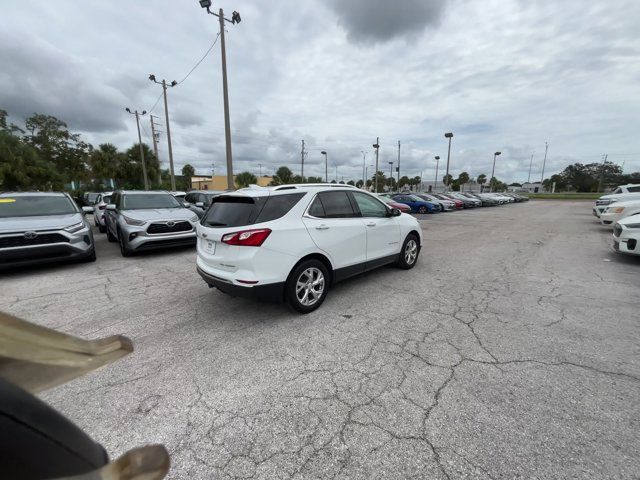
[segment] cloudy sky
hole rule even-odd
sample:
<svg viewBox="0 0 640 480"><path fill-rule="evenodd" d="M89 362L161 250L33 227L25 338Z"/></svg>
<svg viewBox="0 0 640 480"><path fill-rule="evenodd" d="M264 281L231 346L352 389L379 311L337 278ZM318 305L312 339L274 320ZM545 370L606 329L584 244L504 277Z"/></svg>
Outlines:
<svg viewBox="0 0 640 480"><path fill-rule="evenodd" d="M446 160L447 146L443 133L452 131L451 173L490 174L494 150L502 151L496 166L496 177L509 181L526 181L533 153L532 180L540 178L546 140L550 144L546 173L557 172L570 162L597 162L605 152L627 172L640 169L640 3L636 0L592 1L482 0L278 0L220 0L213 7L240 11L242 23L227 26L227 57L229 74L234 170L270 173L281 164L300 171L300 140L308 146L305 175L325 175L320 151L328 150L330 177L349 179L362 178L363 150L369 166L375 160L371 146L380 136L380 168L388 172L388 162L397 160L397 141L401 141L401 173L430 181L435 173L435 154ZM148 80L149 73L168 80L182 80L215 40L218 27L216 16L206 15L195 0L26 1L4 0L0 26L0 108L6 109L15 123L34 112L56 115L94 144L111 142L125 149L137 140L134 120L123 108L151 110L165 132L161 88ZM218 43L186 80L168 92L174 156L178 168L190 162L200 174L225 174L224 137L220 51ZM164 132L160 139L160 160L167 164L167 144ZM143 118L143 140L150 143L149 115Z"/></svg>

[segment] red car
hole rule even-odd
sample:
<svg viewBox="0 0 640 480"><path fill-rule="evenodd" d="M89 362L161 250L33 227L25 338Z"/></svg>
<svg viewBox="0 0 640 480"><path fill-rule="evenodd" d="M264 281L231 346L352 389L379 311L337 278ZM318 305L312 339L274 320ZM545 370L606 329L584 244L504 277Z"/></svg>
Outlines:
<svg viewBox="0 0 640 480"><path fill-rule="evenodd" d="M456 206L456 209L463 209L464 207L464 202L461 200L442 194L431 194L435 197L441 199L449 200L454 202Z"/></svg>
<svg viewBox="0 0 640 480"><path fill-rule="evenodd" d="M391 207L399 210L403 213L411 213L411 209L408 205L396 202L389 198L384 196L379 195L378 198L384 202Z"/></svg>

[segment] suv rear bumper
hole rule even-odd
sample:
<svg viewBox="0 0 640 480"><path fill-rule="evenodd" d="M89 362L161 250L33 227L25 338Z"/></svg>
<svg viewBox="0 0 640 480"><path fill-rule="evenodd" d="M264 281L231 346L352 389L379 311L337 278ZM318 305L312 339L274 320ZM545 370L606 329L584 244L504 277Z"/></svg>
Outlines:
<svg viewBox="0 0 640 480"><path fill-rule="evenodd" d="M197 271L203 279L210 287L214 287L224 293L229 295L274 303L282 303L284 299L284 282L261 285L246 286L241 286L234 284L227 280L211 275L204 271L198 266Z"/></svg>

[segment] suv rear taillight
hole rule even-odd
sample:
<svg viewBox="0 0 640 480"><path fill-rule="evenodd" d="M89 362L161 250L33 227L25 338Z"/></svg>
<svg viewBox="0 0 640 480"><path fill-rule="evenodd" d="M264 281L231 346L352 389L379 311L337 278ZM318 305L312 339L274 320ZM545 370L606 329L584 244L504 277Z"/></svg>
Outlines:
<svg viewBox="0 0 640 480"><path fill-rule="evenodd" d="M221 241L229 245L242 246L252 246L257 247L261 246L270 234L272 229L256 229L240 231L223 235Z"/></svg>

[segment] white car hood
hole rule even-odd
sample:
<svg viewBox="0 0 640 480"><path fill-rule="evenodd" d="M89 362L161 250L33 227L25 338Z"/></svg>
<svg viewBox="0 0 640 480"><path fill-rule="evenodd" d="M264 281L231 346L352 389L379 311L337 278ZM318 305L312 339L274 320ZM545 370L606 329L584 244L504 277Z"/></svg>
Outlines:
<svg viewBox="0 0 640 480"><path fill-rule="evenodd" d="M637 215L632 215L624 218L616 222L622 225L636 224L640 224L640 215L636 214Z"/></svg>
<svg viewBox="0 0 640 480"><path fill-rule="evenodd" d="M160 209L150 209L128 210L124 210L120 213L130 218L143 221L168 220L188 220L194 217L195 215L191 210L184 208L162 208Z"/></svg>
<svg viewBox="0 0 640 480"><path fill-rule="evenodd" d="M598 200L614 200L618 202L623 201L640 200L640 193L631 193L609 194L601 196Z"/></svg>
<svg viewBox="0 0 640 480"><path fill-rule="evenodd" d="M49 230L60 229L79 223L83 220L81 213L74 213L72 214L37 216L16 217L4 218L0 218L0 233Z"/></svg>
<svg viewBox="0 0 640 480"><path fill-rule="evenodd" d="M617 207L640 207L640 196L638 199L632 200L617 201L614 206Z"/></svg>

